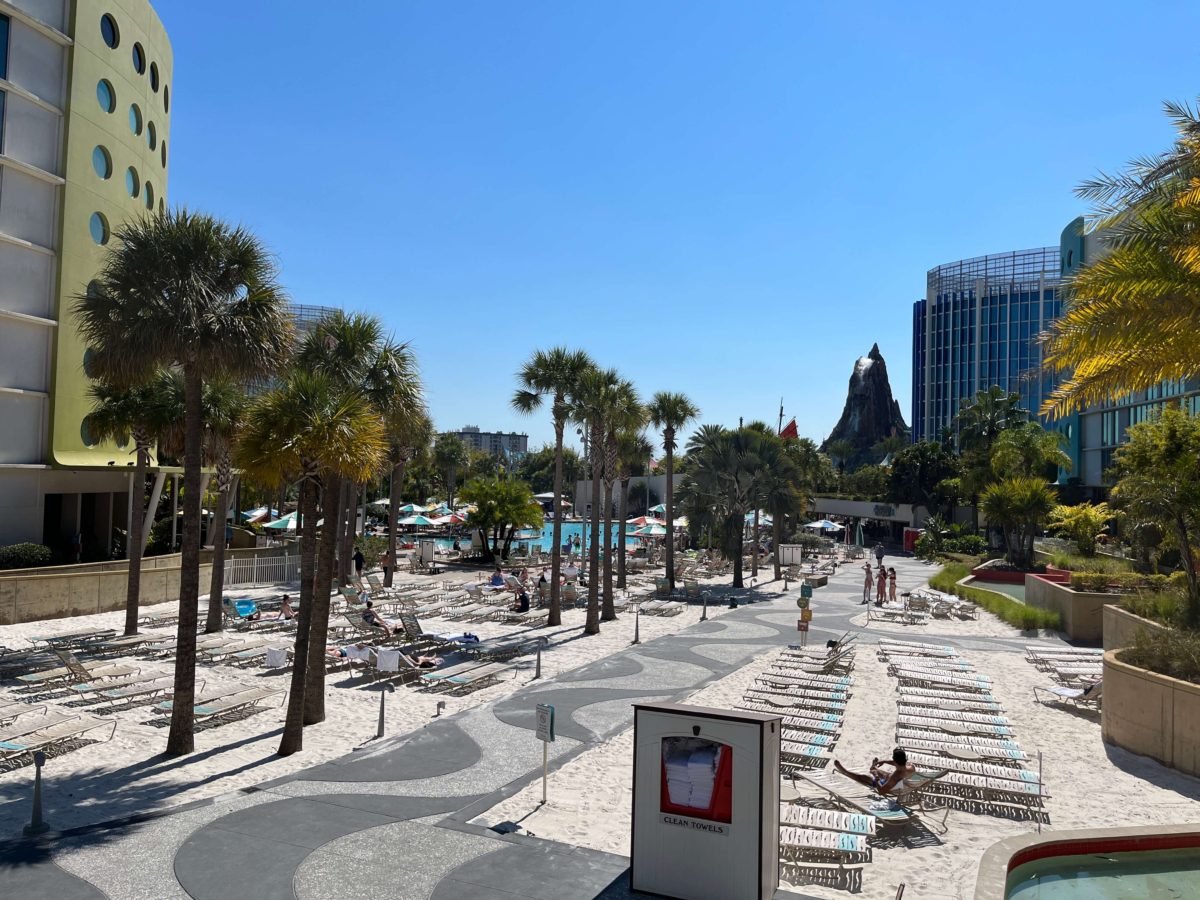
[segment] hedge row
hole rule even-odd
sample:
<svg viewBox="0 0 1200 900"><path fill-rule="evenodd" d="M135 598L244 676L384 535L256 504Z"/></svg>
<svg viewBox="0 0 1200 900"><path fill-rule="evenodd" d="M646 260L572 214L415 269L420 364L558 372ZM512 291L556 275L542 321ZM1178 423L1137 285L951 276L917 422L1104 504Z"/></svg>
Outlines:
<svg viewBox="0 0 1200 900"><path fill-rule="evenodd" d="M968 586L963 586L956 583L968 575L971 569L965 564L951 562L946 564L939 573L930 579L930 585L937 590L953 594L972 602L997 616L1007 623L1022 630L1042 629L1057 630L1061 628L1061 620L1058 613L1025 604L1003 594Z"/></svg>

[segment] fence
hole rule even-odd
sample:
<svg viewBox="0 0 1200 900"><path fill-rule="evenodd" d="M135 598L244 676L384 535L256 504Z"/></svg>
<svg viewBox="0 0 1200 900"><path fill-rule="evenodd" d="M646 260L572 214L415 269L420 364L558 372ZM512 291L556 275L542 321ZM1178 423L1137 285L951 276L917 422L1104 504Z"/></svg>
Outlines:
<svg viewBox="0 0 1200 900"><path fill-rule="evenodd" d="M226 586L269 584L285 584L299 581L299 555L284 555L286 556L234 558L225 562L225 582Z"/></svg>

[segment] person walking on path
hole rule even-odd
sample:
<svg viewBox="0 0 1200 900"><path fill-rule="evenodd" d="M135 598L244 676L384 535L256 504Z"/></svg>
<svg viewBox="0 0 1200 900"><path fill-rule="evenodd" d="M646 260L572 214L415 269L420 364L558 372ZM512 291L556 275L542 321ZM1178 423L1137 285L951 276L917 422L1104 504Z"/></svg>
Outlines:
<svg viewBox="0 0 1200 900"><path fill-rule="evenodd" d="M390 570L394 564L393 558L390 552L385 550L380 558L380 562L385 582L385 584Z"/></svg>
<svg viewBox="0 0 1200 900"><path fill-rule="evenodd" d="M865 579L864 583L862 604L868 604L871 599L871 593L874 582L872 572L872 568L868 560L862 567L865 573Z"/></svg>
<svg viewBox="0 0 1200 900"><path fill-rule="evenodd" d="M355 546L352 558L353 559L356 575L356 581L361 585L365 559L360 547Z"/></svg>
<svg viewBox="0 0 1200 900"><path fill-rule="evenodd" d="M894 603L897 601L897 577L895 567L890 567L888 571L889 599Z"/></svg>
<svg viewBox="0 0 1200 900"><path fill-rule="evenodd" d="M877 565L881 567L885 552L883 545L878 541L873 551L877 561Z"/></svg>
<svg viewBox="0 0 1200 900"><path fill-rule="evenodd" d="M881 566L878 569L876 588L877 593L876 600L876 605L881 607L885 600L887 581L887 572L885 568Z"/></svg>

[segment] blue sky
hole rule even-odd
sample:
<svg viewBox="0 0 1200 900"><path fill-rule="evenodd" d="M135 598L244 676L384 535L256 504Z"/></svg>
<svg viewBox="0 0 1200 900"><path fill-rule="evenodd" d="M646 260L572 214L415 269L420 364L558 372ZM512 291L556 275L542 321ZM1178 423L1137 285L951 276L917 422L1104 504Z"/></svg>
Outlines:
<svg viewBox="0 0 1200 900"><path fill-rule="evenodd" d="M332 5L301 0L156 0L175 52L169 198L252 226L279 256L284 283L296 301L374 312L418 350L436 425L527 430L534 446L552 437L547 416L521 417L508 410L515 371L535 348L567 343L624 372L647 395L662 389L684 391L703 409L703 422L775 421L781 394L802 433L820 440L837 421L854 360L878 341L906 419L910 418L911 310L929 267L958 258L1049 244L1081 209L1071 190L1083 177L1166 147L1172 136L1159 104L1200 94L1196 49L1171 37L1200 30L1200 5L1156 2L1153 17L1123 3L916 4L764 2L418 2L363 0Z"/></svg>

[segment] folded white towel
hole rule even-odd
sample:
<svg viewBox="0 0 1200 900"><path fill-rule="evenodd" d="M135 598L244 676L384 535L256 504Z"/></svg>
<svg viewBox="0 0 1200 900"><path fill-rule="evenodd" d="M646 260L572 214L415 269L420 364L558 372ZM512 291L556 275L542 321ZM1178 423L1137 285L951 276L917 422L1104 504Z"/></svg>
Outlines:
<svg viewBox="0 0 1200 900"><path fill-rule="evenodd" d="M377 667L380 671L387 672L398 672L400 661L400 651L391 649L379 649L376 654L377 658Z"/></svg>
<svg viewBox="0 0 1200 900"><path fill-rule="evenodd" d="M286 648L267 648L266 655L265 666L269 669L277 669L285 667L287 663L287 652Z"/></svg>

